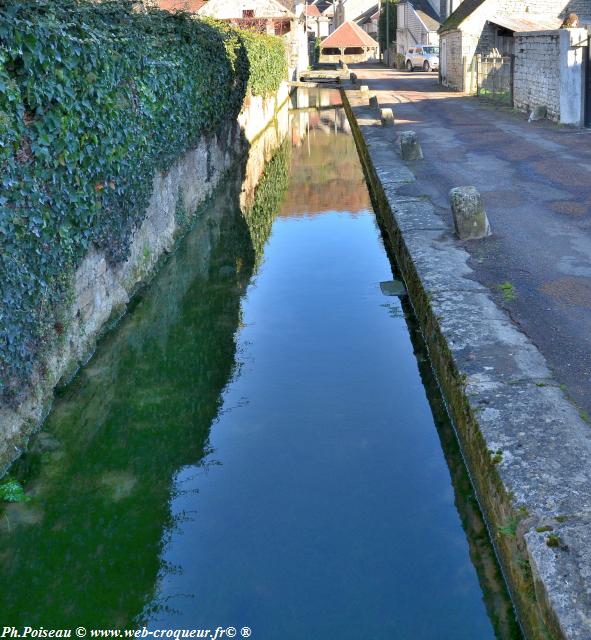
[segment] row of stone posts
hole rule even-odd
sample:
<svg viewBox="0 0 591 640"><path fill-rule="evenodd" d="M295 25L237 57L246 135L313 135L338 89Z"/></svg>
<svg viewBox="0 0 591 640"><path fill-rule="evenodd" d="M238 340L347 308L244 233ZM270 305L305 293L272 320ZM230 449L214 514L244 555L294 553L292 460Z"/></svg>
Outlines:
<svg viewBox="0 0 591 640"><path fill-rule="evenodd" d="M491 229L480 194L474 186L463 186L452 188L449 193L449 200L457 236L462 240L483 238L491 235ZM423 160L423 153L417 133L411 130L400 132L399 139L400 154L403 160L411 162ZM361 94L368 97L369 105L372 109L379 112L381 125L387 127L395 125L395 117L392 108L381 108L376 94L369 96L369 87L361 84L360 89Z"/></svg>

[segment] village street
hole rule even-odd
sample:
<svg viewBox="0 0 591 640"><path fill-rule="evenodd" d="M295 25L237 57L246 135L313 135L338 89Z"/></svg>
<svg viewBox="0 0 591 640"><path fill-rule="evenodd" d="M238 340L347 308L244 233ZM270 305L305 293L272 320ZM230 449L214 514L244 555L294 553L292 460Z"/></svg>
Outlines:
<svg viewBox="0 0 591 640"><path fill-rule="evenodd" d="M558 126L546 121L528 123L526 115L470 97L442 89L435 73L411 73L379 67L360 66L355 71L363 84L377 95L381 107L391 107L395 113L396 131L415 130L419 136L425 158L411 167L418 179L401 191L409 195L429 197L440 215L452 224L447 192L454 186L474 185L482 194L493 232L489 239L465 242L476 278L491 289L497 301L540 349L571 396L586 413L591 412L591 131Z"/></svg>

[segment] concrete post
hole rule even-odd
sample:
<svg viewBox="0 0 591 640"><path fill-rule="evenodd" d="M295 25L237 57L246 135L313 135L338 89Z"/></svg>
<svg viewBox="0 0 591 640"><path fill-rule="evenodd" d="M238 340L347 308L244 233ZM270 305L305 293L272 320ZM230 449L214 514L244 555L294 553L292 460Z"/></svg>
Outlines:
<svg viewBox="0 0 591 640"><path fill-rule="evenodd" d="M564 124L570 124L583 127L585 116L585 73L586 67L585 60L587 48L588 36L586 29L579 28L559 29L559 61L560 65L559 74L560 88L559 92L560 100L560 122ZM591 82L587 77L586 82Z"/></svg>
<svg viewBox="0 0 591 640"><path fill-rule="evenodd" d="M465 186L451 189L449 193L449 198L452 211L455 229L457 234L460 239L479 239L491 235L490 225L479 193L474 186Z"/></svg>
<svg viewBox="0 0 591 640"><path fill-rule="evenodd" d="M395 123L394 114L391 108L382 108L380 111L380 117L382 126L393 126Z"/></svg>
<svg viewBox="0 0 591 640"><path fill-rule="evenodd" d="M369 93L369 87L366 85L361 85L360 88L361 93L365 95Z"/></svg>
<svg viewBox="0 0 591 640"><path fill-rule="evenodd" d="M423 160L423 155L420 143L417 135L415 131L406 131L401 133L400 138L400 146L402 159L408 161Z"/></svg>
<svg viewBox="0 0 591 640"><path fill-rule="evenodd" d="M376 109L379 107L379 103L377 97L378 96L373 95L369 97L369 106Z"/></svg>

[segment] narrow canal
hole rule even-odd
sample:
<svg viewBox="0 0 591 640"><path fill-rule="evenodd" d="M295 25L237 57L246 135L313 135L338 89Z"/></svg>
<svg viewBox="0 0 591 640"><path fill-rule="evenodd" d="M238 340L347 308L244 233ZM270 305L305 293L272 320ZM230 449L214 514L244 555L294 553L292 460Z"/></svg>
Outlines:
<svg viewBox="0 0 591 640"><path fill-rule="evenodd" d="M245 176L238 172L199 215L200 219L121 323L104 339L92 360L60 395L42 432L12 471L24 484L31 501L5 506L0 514L0 624L56 627L186 629L248 626L256 640L310 639L471 640L520 637L487 535L407 301L383 294L380 284L394 277L337 93L321 96L329 108L291 111L289 136L268 165L256 192L245 198Z"/></svg>

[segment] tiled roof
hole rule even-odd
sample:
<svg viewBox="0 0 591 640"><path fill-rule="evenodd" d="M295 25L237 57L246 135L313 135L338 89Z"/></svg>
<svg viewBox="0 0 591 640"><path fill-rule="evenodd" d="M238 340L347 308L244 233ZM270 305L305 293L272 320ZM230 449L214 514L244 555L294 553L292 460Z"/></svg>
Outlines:
<svg viewBox="0 0 591 640"><path fill-rule="evenodd" d="M206 4L206 0L156 0L160 9L171 11L185 11L195 13Z"/></svg>
<svg viewBox="0 0 591 640"><path fill-rule="evenodd" d="M304 11L305 15L312 17L319 17L322 15L321 14L317 6L306 3Z"/></svg>
<svg viewBox="0 0 591 640"><path fill-rule="evenodd" d="M422 19L423 15L427 16L438 23L440 22L440 17L438 12L434 9L429 0L402 0L401 4L404 3L411 5L414 10ZM427 24L424 26L428 26Z"/></svg>
<svg viewBox="0 0 591 640"><path fill-rule="evenodd" d="M417 15L429 31L436 31L440 28L440 23L436 20L422 11L415 9Z"/></svg>
<svg viewBox="0 0 591 640"><path fill-rule="evenodd" d="M320 44L321 48L359 47L369 47L373 48L378 47L378 43L372 38L362 29L358 25L351 21L347 21L340 26Z"/></svg>
<svg viewBox="0 0 591 640"><path fill-rule="evenodd" d="M500 15L495 15L488 19L489 22L505 28L511 31L518 32L553 30L560 28L562 21L560 18L551 17L544 15L543 16L527 13L512 13L514 14L504 16Z"/></svg>
<svg viewBox="0 0 591 640"><path fill-rule="evenodd" d="M375 15L379 15L379 5L377 4L367 10L356 18L355 17L355 22L360 25L365 24L374 18Z"/></svg>
<svg viewBox="0 0 591 640"><path fill-rule="evenodd" d="M329 0L315 0L317 1L313 3L318 8L321 13L325 12L328 9L332 9L333 6L331 1Z"/></svg>
<svg viewBox="0 0 591 640"><path fill-rule="evenodd" d="M443 24L439 30L440 33L458 28L461 23L487 0L463 0L457 8L447 19Z"/></svg>

